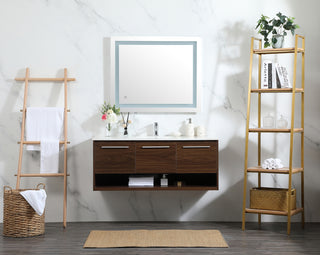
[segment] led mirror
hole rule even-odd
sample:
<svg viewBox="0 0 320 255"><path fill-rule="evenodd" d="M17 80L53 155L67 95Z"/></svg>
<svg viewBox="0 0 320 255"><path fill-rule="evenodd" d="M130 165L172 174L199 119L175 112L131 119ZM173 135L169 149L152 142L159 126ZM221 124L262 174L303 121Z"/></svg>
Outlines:
<svg viewBox="0 0 320 255"><path fill-rule="evenodd" d="M199 87L200 51L199 38L189 37L178 38L166 37L111 37L110 40L110 85L111 101L121 108L122 111L141 112L195 112L199 110Z"/></svg>

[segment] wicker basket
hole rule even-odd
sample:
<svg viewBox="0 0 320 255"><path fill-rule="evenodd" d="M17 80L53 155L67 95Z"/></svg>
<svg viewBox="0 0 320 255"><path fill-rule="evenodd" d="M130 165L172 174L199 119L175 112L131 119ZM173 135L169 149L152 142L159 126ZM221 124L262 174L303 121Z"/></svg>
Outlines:
<svg viewBox="0 0 320 255"><path fill-rule="evenodd" d="M287 211L288 191L287 189L271 188L252 188L250 191L250 208L253 209L278 210L279 211ZM291 193L291 210L296 209L296 190L292 188Z"/></svg>
<svg viewBox="0 0 320 255"><path fill-rule="evenodd" d="M26 190L24 189L18 189L14 190L8 186L4 186L4 203L3 226L3 235L13 237L27 237L39 235L44 234L45 230L45 219L44 212L40 217L19 192ZM44 183L39 183L34 190L38 190L40 187L44 189L45 187Z"/></svg>

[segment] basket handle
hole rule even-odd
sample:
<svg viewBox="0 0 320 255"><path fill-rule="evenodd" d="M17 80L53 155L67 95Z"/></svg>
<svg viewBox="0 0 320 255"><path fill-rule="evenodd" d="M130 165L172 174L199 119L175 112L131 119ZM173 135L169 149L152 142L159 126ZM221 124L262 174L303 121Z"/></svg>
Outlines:
<svg viewBox="0 0 320 255"><path fill-rule="evenodd" d="M39 183L36 187L36 189L45 189L45 184L43 183Z"/></svg>
<svg viewBox="0 0 320 255"><path fill-rule="evenodd" d="M6 189L10 191L11 192L12 192L12 188L9 186L4 186L4 191L5 193Z"/></svg>

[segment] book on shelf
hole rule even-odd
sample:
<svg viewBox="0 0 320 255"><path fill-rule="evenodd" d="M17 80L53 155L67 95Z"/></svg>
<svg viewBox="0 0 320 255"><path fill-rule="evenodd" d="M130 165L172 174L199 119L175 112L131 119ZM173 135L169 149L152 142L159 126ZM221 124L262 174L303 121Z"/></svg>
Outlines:
<svg viewBox="0 0 320 255"><path fill-rule="evenodd" d="M277 88L281 88L281 82L280 78L279 69L280 67L278 63L275 63L275 67L276 73L275 71L276 75L276 86Z"/></svg>
<svg viewBox="0 0 320 255"><path fill-rule="evenodd" d="M262 82L261 80L262 88L265 89L270 89L275 87L276 80L276 76L275 69L273 62L270 60L264 60L262 64Z"/></svg>
<svg viewBox="0 0 320 255"><path fill-rule="evenodd" d="M287 71L286 67L279 65L281 64L276 63L275 65L277 76L278 74L280 86L276 86L279 88L290 88L291 86L289 79L288 71Z"/></svg>
<svg viewBox="0 0 320 255"><path fill-rule="evenodd" d="M270 60L264 60L262 64L262 68L261 85L262 89L281 88L290 88L291 86L289 79L288 72L286 68L278 63L274 63Z"/></svg>
<svg viewBox="0 0 320 255"><path fill-rule="evenodd" d="M272 61L268 60L264 60L262 64L262 84L261 84L263 89L272 88Z"/></svg>

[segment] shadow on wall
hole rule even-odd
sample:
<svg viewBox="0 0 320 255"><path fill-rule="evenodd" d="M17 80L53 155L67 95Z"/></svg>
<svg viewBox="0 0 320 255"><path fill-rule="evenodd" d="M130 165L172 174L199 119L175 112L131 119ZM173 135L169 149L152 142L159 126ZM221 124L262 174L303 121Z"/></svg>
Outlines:
<svg viewBox="0 0 320 255"><path fill-rule="evenodd" d="M191 209L201 198L206 191L122 191L118 192L100 192L107 205L108 215L98 220L134 221L179 221L183 213Z"/></svg>
<svg viewBox="0 0 320 255"><path fill-rule="evenodd" d="M249 37L248 32L250 29L245 26L243 22L238 22L227 26L218 32L218 36L214 38L218 45L215 70L212 70L213 78L212 86L210 87L211 95L208 101L207 109L208 115L206 126L209 127L212 121L213 113L220 113L222 108L224 112L227 111L227 115L233 115L233 112L245 112L246 100L246 96L247 74L243 71L247 69L247 65L249 57L249 46L247 38ZM225 85L225 90L221 89L221 85ZM245 118L245 117L242 113L242 117ZM231 71L233 74L229 75ZM229 77L226 80L225 77ZM218 104L215 103L217 100Z"/></svg>

